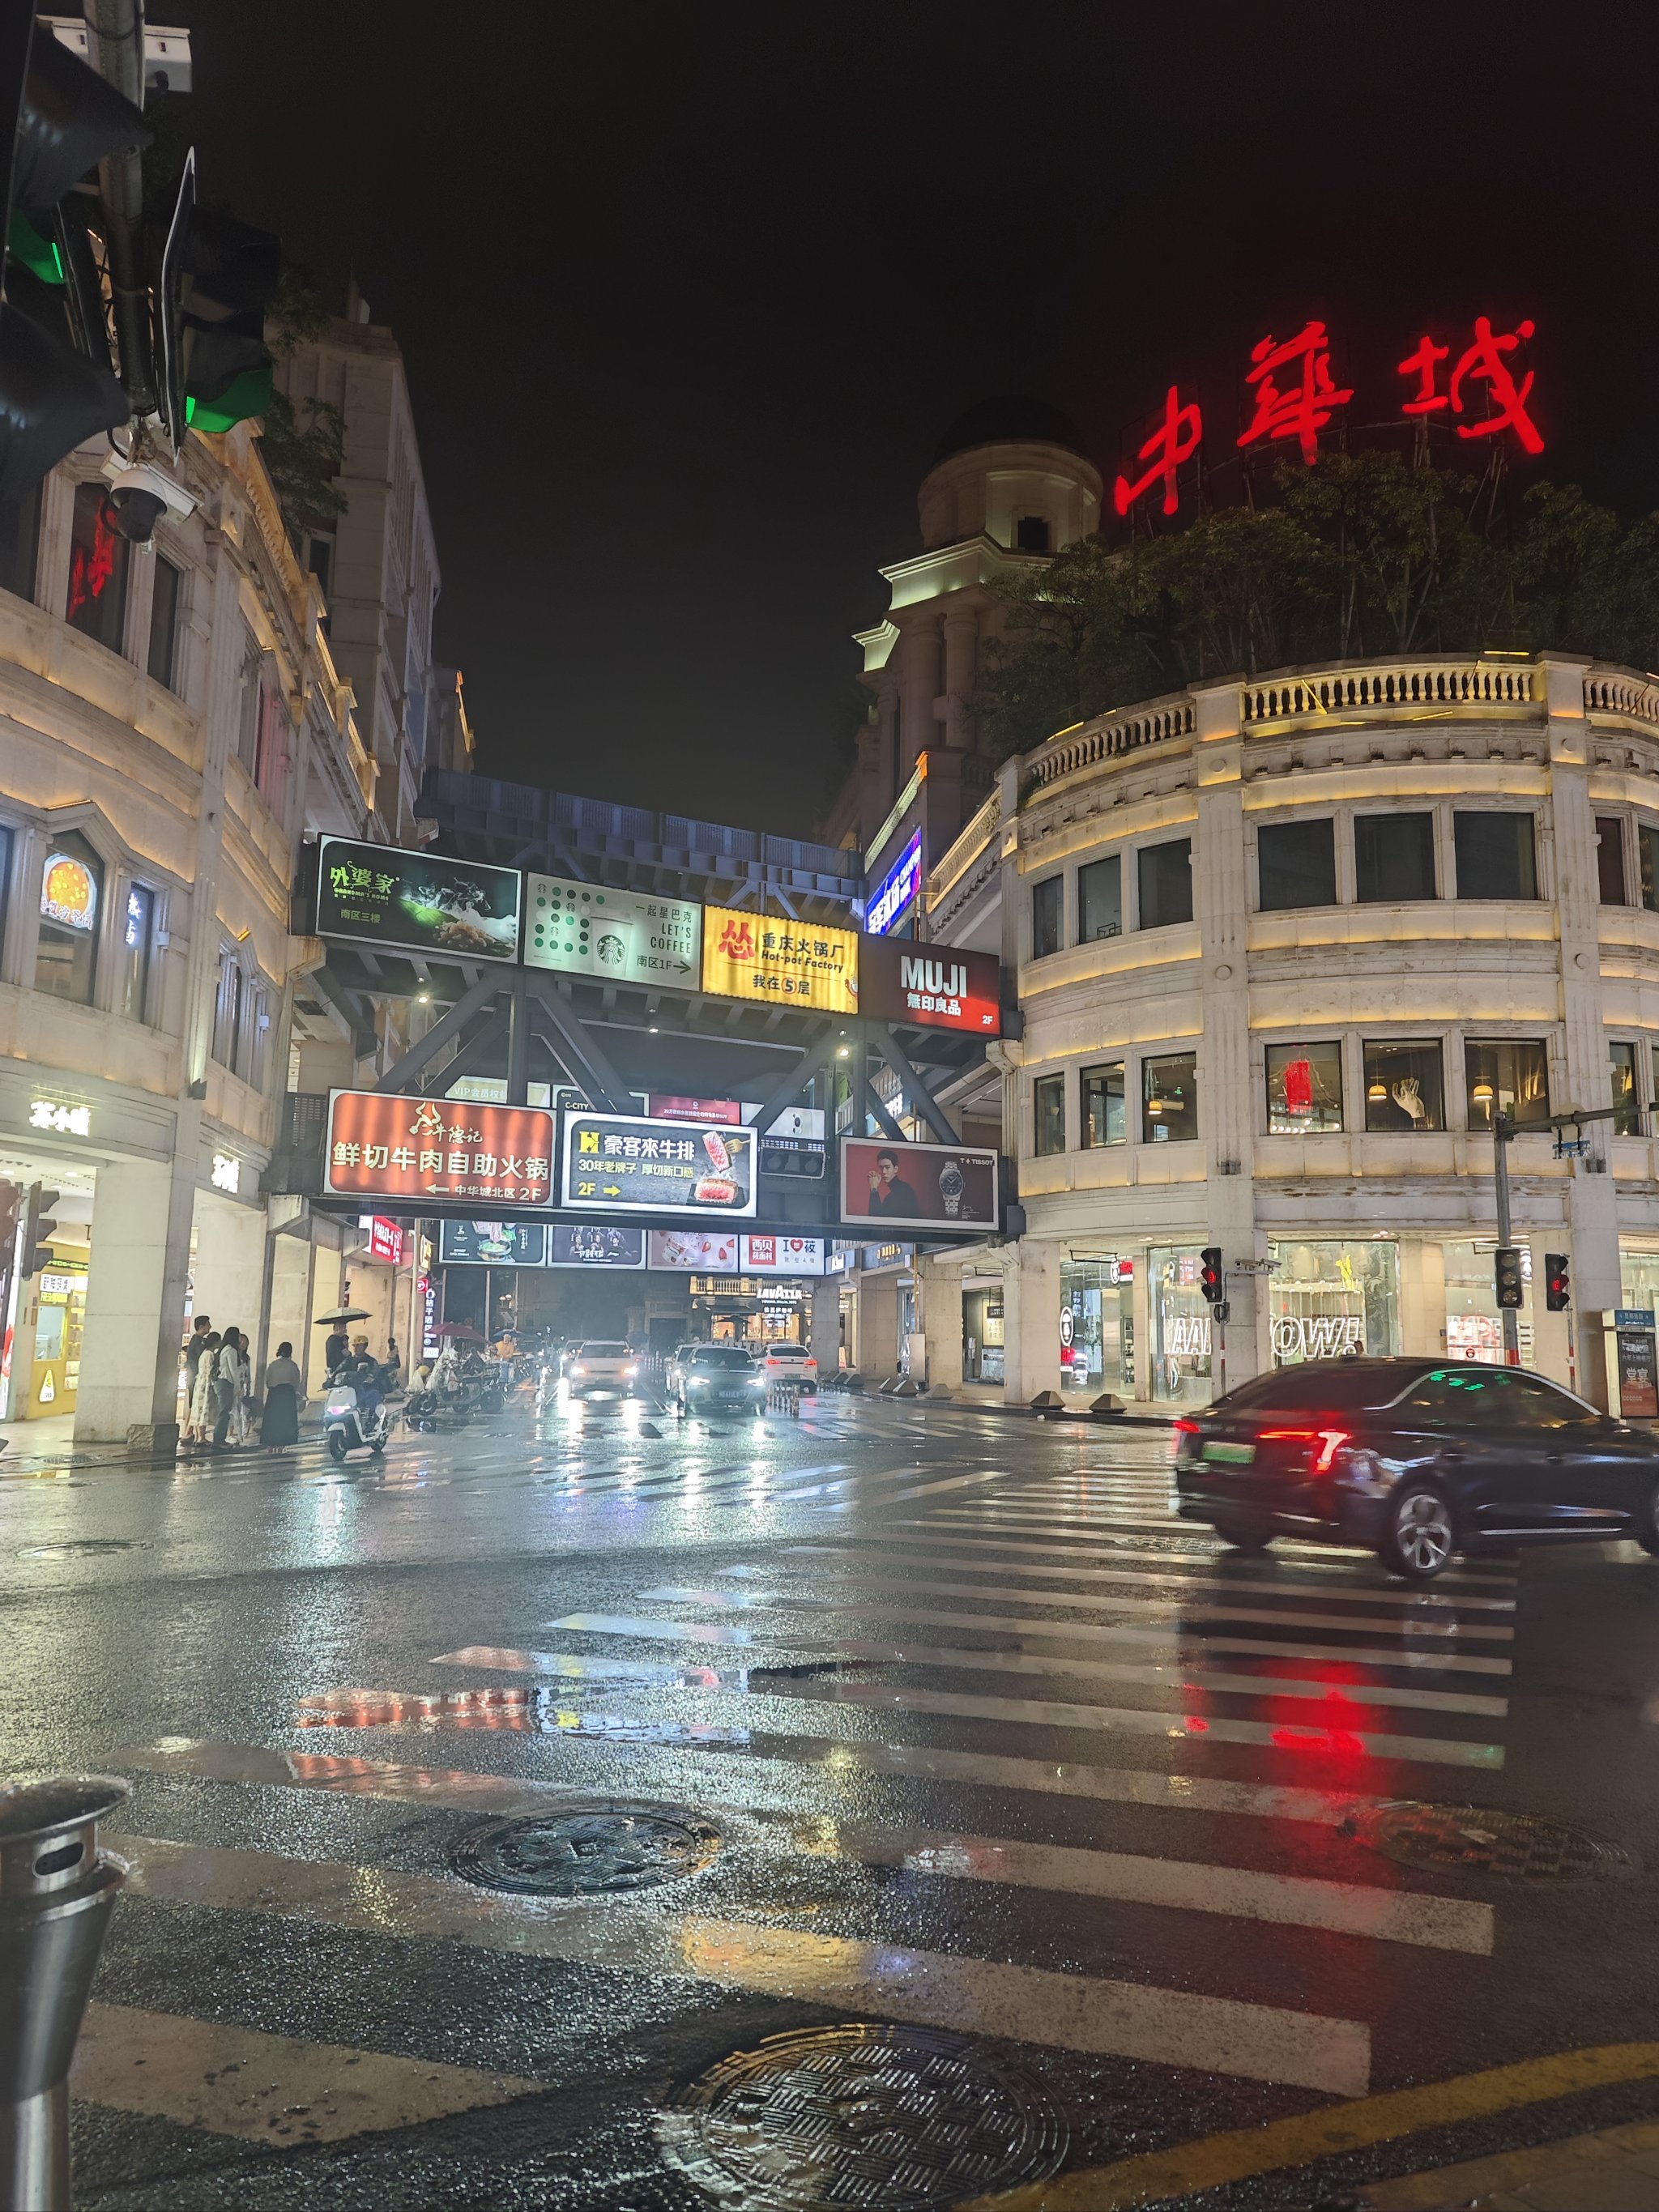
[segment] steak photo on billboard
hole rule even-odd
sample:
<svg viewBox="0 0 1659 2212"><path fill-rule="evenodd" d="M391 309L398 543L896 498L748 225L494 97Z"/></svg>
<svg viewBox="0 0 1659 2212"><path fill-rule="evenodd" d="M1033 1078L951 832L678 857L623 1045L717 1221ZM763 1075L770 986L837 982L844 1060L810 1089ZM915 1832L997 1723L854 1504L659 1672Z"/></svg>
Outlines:
<svg viewBox="0 0 1659 2212"><path fill-rule="evenodd" d="M755 1132L748 1127L704 1126L663 1118L607 1115L583 1110L564 1115L564 1195L567 1205L586 1211L629 1212L641 1209L752 1216L756 1211Z"/></svg>
<svg viewBox="0 0 1659 2212"><path fill-rule="evenodd" d="M844 1221L949 1229L975 1225L994 1229L998 1221L997 1155L988 1149L845 1138L842 1148L842 1217Z"/></svg>

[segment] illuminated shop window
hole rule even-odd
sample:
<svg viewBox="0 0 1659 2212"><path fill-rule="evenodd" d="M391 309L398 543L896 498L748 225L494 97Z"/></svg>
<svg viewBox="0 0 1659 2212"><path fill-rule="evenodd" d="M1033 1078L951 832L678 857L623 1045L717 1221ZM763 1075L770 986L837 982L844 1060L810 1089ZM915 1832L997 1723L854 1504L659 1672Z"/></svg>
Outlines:
<svg viewBox="0 0 1659 2212"><path fill-rule="evenodd" d="M1195 1054L1184 1054L1149 1058L1143 1061L1143 1142L1193 1141L1200 1135L1195 1073Z"/></svg>
<svg viewBox="0 0 1659 2212"><path fill-rule="evenodd" d="M1392 1240L1286 1242L1268 1246L1274 1269L1267 1280L1271 1335L1275 1366L1338 1358L1350 1352L1372 1356L1393 1356L1401 1351L1399 1245Z"/></svg>
<svg viewBox="0 0 1659 2212"><path fill-rule="evenodd" d="M1502 1112L1518 1127L1548 1126L1549 1106L1546 1046L1542 1041L1522 1040L1483 1041L1469 1039L1465 1047L1468 1126L1471 1130L1490 1129L1495 1113Z"/></svg>
<svg viewBox="0 0 1659 2212"><path fill-rule="evenodd" d="M94 985L97 941L104 886L104 864L86 837L71 830L52 840L47 847L41 875L40 915L34 988L56 996L82 1004L90 1003Z"/></svg>
<svg viewBox="0 0 1659 2212"><path fill-rule="evenodd" d="M1608 1049L1611 1071L1612 1103L1613 1107L1613 1133L1617 1135L1635 1136L1642 1135L1641 1101L1637 1085L1637 1047L1632 1042L1609 1042Z"/></svg>
<svg viewBox="0 0 1659 2212"><path fill-rule="evenodd" d="M72 627L118 653L124 641L130 545L113 528L105 484L99 481L77 486L75 493L71 529L70 567L65 617Z"/></svg>
<svg viewBox="0 0 1659 2212"><path fill-rule="evenodd" d="M1344 1127L1341 1054L1340 1041L1308 1044L1268 1045L1266 1054L1268 1133L1287 1134L1340 1131Z"/></svg>
<svg viewBox="0 0 1659 2212"><path fill-rule="evenodd" d="M1365 1093L1365 1126L1368 1131L1439 1131L1445 1128L1442 1049L1438 1040L1366 1042L1363 1046Z"/></svg>

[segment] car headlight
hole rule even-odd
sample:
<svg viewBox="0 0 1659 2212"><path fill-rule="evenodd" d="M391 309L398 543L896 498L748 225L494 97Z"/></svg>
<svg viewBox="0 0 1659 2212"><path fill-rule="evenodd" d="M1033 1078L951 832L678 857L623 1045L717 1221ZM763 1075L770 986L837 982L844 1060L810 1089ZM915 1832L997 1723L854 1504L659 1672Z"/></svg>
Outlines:
<svg viewBox="0 0 1659 2212"><path fill-rule="evenodd" d="M638 1371L636 1365L629 1364L623 1367L623 1373L624 1378L630 1378L635 1376Z"/></svg>
<svg viewBox="0 0 1659 2212"><path fill-rule="evenodd" d="M578 1364L571 1368L570 1371L573 1376L581 1376L586 1372L584 1365Z"/></svg>
<svg viewBox="0 0 1659 2212"><path fill-rule="evenodd" d="M689 1387L694 1389L707 1387L707 1378L701 1376L693 1376L689 1378Z"/></svg>

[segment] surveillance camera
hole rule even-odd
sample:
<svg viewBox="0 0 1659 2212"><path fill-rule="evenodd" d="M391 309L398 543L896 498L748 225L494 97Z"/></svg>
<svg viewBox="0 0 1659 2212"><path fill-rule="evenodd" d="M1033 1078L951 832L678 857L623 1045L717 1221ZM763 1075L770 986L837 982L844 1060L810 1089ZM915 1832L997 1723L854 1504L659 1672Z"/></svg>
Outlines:
<svg viewBox="0 0 1659 2212"><path fill-rule="evenodd" d="M137 544L149 544L156 524L164 512L171 511L182 518L192 512L197 503L192 496L161 471L148 462L106 468L111 486L108 501L112 525L119 535Z"/></svg>

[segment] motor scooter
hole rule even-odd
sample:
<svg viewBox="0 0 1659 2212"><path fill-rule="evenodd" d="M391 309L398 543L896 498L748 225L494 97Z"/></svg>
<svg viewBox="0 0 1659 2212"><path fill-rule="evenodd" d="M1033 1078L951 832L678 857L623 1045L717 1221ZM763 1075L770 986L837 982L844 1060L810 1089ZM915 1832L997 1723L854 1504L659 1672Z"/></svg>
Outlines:
<svg viewBox="0 0 1659 2212"><path fill-rule="evenodd" d="M329 1382L324 1400L323 1420L329 1451L335 1461L343 1462L352 1450L366 1449L377 1456L384 1455L391 1425L388 1405L384 1396L371 1408L361 1403L359 1389L352 1381L343 1379Z"/></svg>

